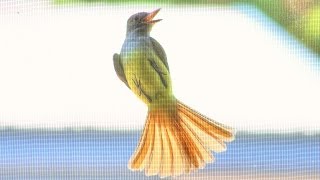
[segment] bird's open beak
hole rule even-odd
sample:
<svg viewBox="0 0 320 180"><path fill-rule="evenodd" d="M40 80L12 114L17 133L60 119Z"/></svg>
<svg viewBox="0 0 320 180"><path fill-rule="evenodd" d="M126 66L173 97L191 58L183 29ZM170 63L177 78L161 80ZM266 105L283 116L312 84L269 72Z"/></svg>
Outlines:
<svg viewBox="0 0 320 180"><path fill-rule="evenodd" d="M153 20L153 19L157 14L160 10L160 9L161 8L157 9L147 15L143 20L145 23L150 24L154 24L162 20L163 19L159 19Z"/></svg>

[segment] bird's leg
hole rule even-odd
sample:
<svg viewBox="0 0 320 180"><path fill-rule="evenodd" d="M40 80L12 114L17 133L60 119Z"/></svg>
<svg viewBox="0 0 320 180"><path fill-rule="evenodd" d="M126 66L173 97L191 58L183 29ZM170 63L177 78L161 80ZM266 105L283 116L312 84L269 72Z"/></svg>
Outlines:
<svg viewBox="0 0 320 180"><path fill-rule="evenodd" d="M139 90L139 96L141 96L141 92L142 92L140 79L138 80L137 81L136 75L134 79L132 79L134 83Z"/></svg>
<svg viewBox="0 0 320 180"><path fill-rule="evenodd" d="M152 102L152 100L150 96L143 90L141 86L141 82L140 79L137 79L136 74L134 79L132 79L135 85L139 90L139 95L140 97L142 93L145 97L146 97L149 102Z"/></svg>

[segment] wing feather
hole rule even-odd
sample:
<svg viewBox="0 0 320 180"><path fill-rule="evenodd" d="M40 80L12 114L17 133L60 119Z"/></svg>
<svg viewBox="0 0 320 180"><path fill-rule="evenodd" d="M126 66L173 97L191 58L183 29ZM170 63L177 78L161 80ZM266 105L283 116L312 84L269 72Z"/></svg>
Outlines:
<svg viewBox="0 0 320 180"><path fill-rule="evenodd" d="M114 68L117 74L117 75L121 81L125 83L128 88L130 89L129 85L125 76L125 75L121 61L120 56L120 55L115 53L113 56L113 58Z"/></svg>

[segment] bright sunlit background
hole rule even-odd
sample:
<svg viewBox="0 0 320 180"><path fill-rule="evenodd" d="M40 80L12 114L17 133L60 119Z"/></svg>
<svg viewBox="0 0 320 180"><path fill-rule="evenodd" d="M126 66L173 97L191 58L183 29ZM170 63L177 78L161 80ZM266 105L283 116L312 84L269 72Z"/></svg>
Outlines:
<svg viewBox="0 0 320 180"><path fill-rule="evenodd" d="M254 6L238 5L195 9L191 7L175 8L163 6L157 17L165 19L154 27L151 35L161 43L167 53L175 93L177 98L211 118L240 130L273 130L279 132L302 130L312 131L320 129L320 81L319 77L320 61L319 55L309 49L270 18ZM125 36L127 18L138 11L152 11L159 6L106 6L101 5L77 6L61 6L45 1L36 4L17 3L8 8L3 8L8 5L0 1L0 122L0 127L86 127L118 129L137 129L143 127L147 110L144 104L138 100L118 78L114 70L112 58L113 53L119 53Z"/></svg>

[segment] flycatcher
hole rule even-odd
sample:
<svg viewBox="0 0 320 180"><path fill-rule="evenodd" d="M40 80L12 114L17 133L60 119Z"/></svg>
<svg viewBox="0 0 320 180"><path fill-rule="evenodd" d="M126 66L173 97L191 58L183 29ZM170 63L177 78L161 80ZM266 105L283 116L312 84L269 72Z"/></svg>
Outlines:
<svg viewBox="0 0 320 180"><path fill-rule="evenodd" d="M173 94L170 73L166 55L164 49L154 38L150 37L150 32L154 24L162 20L160 19L154 20L155 15L160 11L160 8L150 13L142 12L133 15L128 19L126 35L120 54L114 54L113 59L115 70L118 76L134 94L148 106L148 113L146 123L138 146L135 152L132 156L128 164L129 169L136 171L140 171L145 170L145 175L155 175L159 174L162 177L180 175L204 167L206 163L212 162L214 159L210 151L219 152L226 150L225 142L231 142L234 138L234 134L232 129L226 126L212 120L204 116L177 100Z"/></svg>

